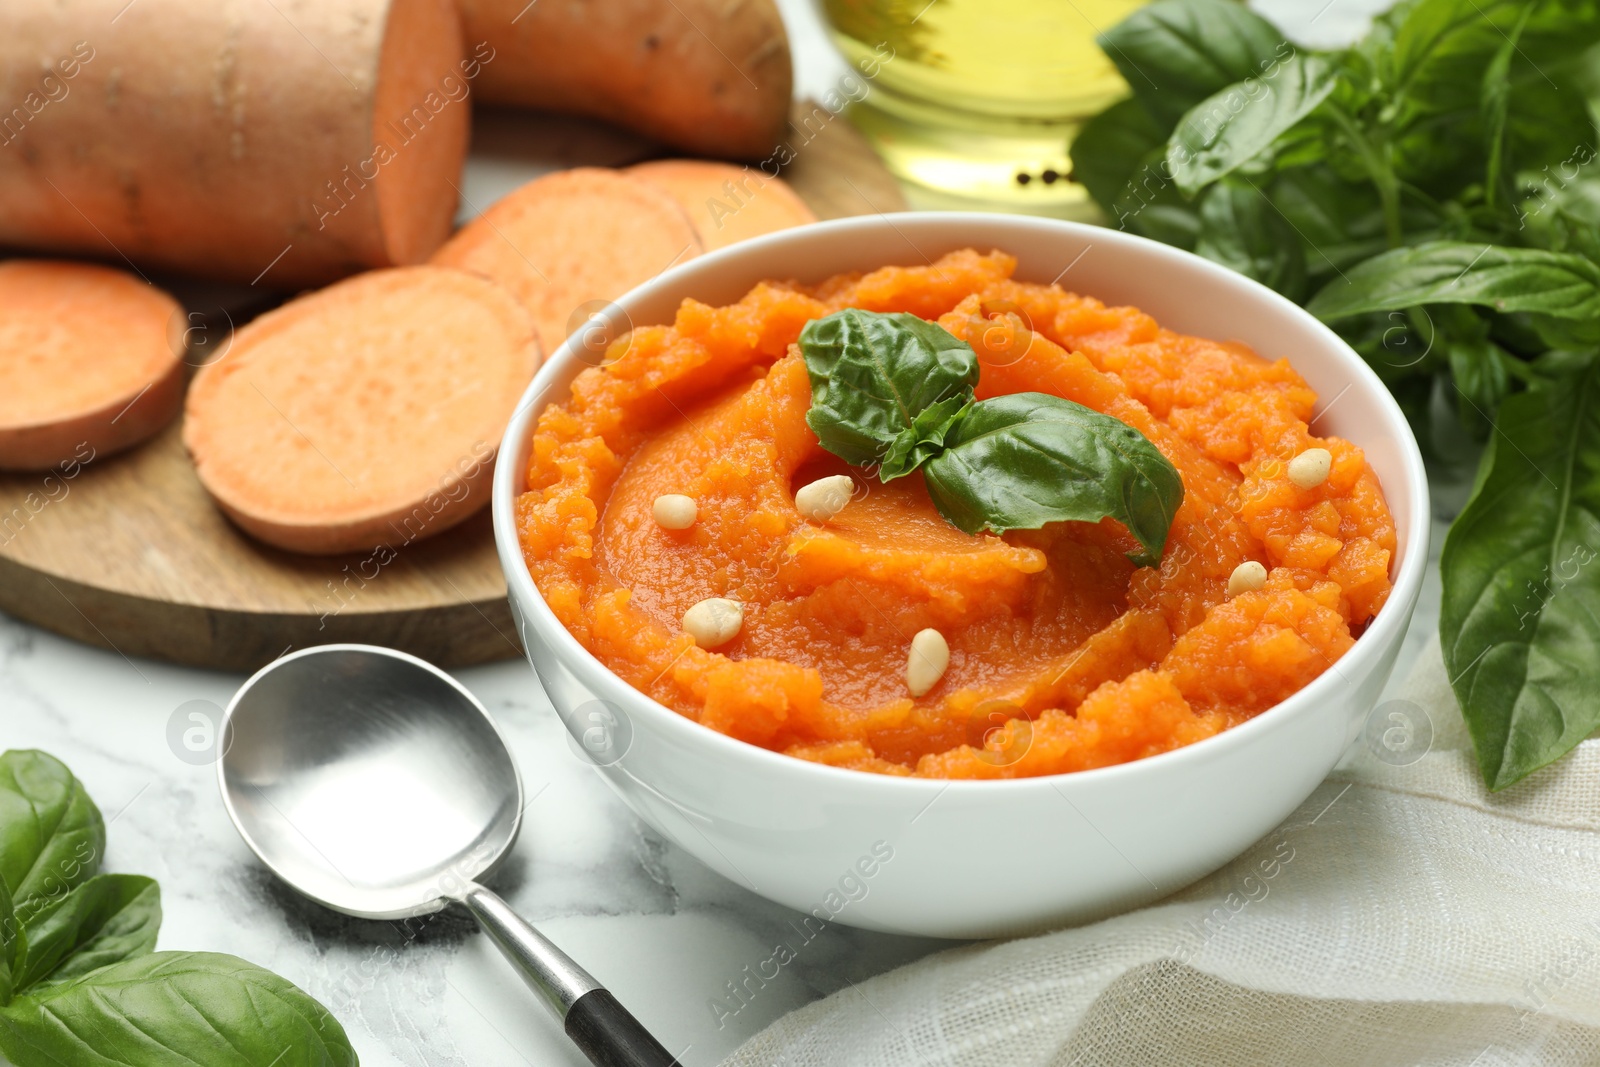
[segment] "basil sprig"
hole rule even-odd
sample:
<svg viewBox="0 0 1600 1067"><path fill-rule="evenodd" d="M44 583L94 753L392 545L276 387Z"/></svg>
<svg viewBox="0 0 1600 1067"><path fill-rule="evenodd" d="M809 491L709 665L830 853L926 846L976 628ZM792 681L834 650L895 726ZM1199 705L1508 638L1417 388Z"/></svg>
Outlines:
<svg viewBox="0 0 1600 1067"><path fill-rule="evenodd" d="M0 756L0 1052L18 1067L60 1067L67 1064L116 1064L139 1067L202 1063L230 1067L355 1067L358 1060L341 1026L319 1003L285 979L236 957L211 953L153 951L161 919L159 886L151 878L97 872L105 841L104 819L77 779L60 761L37 751L9 751Z"/></svg>
<svg viewBox="0 0 1600 1067"><path fill-rule="evenodd" d="M1600 441L1600 86L1592 49L1600 40L1600 0L1399 0L1350 48L1318 52L1289 42L1275 27L1233 0L1156 0L1101 36L1104 52L1126 75L1133 95L1088 122L1072 144L1074 172L1116 226L1195 251L1272 287L1330 323L1372 365L1408 416L1437 474L1471 459L1471 440L1486 444L1473 496L1449 533L1443 554L1440 634L1446 664L1488 787L1502 789L1562 755L1600 723L1600 624Z"/></svg>
<svg viewBox="0 0 1600 1067"><path fill-rule="evenodd" d="M1126 423L1076 403L1042 393L1013 394L980 401L973 398L980 368L972 348L936 324L905 313L886 314L849 308L808 324L799 338L812 386L812 404L806 420L825 448L854 465L873 466L884 483L922 470L933 503L948 521L968 534L1037 528L1056 521L1096 522L1108 516L1122 522L1145 549L1129 557L1140 566L1158 565L1173 518L1184 496L1180 475L1147 438Z"/></svg>

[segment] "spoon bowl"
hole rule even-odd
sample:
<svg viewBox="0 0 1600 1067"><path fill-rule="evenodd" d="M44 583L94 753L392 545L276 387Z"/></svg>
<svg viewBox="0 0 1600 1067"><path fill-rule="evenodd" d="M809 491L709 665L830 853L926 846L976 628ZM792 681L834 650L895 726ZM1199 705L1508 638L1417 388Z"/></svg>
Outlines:
<svg viewBox="0 0 1600 1067"><path fill-rule="evenodd" d="M430 913L456 902L465 907L590 1061L605 1067L670 1067L677 1062L599 983L480 882L500 864L517 840L524 805L521 779L507 745L483 705L448 674L412 655L376 646L344 644L313 647L280 658L254 674L235 695L224 714L218 780L226 810L250 849L285 883L331 909L366 919L395 919Z"/></svg>
<svg viewBox="0 0 1600 1067"><path fill-rule="evenodd" d="M492 873L515 843L520 828L523 793L519 774L502 737L479 702L450 676L403 652L366 646L330 645L303 650L284 657L239 690L227 711L219 773L224 802L249 847L281 878L323 905L346 914L373 919L394 919L435 912L459 896L463 886Z"/></svg>

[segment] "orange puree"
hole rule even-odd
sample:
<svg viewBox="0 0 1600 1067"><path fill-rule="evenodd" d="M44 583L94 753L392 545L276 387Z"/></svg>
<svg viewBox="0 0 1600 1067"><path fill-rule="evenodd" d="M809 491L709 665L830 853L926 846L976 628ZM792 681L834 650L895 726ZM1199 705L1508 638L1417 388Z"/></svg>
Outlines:
<svg viewBox="0 0 1600 1067"><path fill-rule="evenodd" d="M518 517L523 553L534 580L558 617L600 660L643 693L714 730L800 758L886 774L994 778L1058 773L1134 760L1200 740L1254 716L1304 686L1339 658L1388 596L1395 530L1375 476L1356 446L1309 432L1316 395L1283 358L1269 363L1241 346L1173 334L1134 308L1113 308L1056 287L1012 282L1013 257L963 250L927 267L889 267L808 287L768 281L728 308L685 301L671 327L642 327L613 346L607 364L578 375L570 399L541 413ZM848 306L931 318L975 348L982 366L977 396L1040 390L1101 410L1141 430L1181 472L1186 491L1159 568L1136 569L1125 555L1139 546L1118 522L1062 523L1000 537L963 535L936 512L918 474L885 485L857 470L857 497L825 526L804 521L792 501L799 485L850 469L822 449L804 421L811 397L806 369L793 345L806 322ZM710 652L696 646L680 624L685 610L709 596L740 600L746 612L739 636ZM933 690L913 700L904 677L911 635L931 626L948 638L950 666ZM1287 477L1288 461L1310 446L1330 450L1333 469L1322 486L1300 490ZM694 497L699 519L686 530L665 530L652 519L652 501L664 493ZM1227 597L1229 575L1246 559L1269 568L1265 588Z"/></svg>

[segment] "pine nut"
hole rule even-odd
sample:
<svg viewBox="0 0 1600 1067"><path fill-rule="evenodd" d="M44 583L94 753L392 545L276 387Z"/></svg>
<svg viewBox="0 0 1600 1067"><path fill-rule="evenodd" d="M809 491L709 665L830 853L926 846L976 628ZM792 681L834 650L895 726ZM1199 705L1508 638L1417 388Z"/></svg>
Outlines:
<svg viewBox="0 0 1600 1067"><path fill-rule="evenodd" d="M913 637L909 650L906 674L907 685L912 697L921 697L933 688L942 678L949 666L950 652L947 641L937 629L928 628L920 631Z"/></svg>
<svg viewBox="0 0 1600 1067"><path fill-rule="evenodd" d="M682 530L691 527L696 521L698 512L697 503L693 497L679 494L666 494L657 497L653 503L652 511L655 520L661 528L671 530Z"/></svg>
<svg viewBox="0 0 1600 1067"><path fill-rule="evenodd" d="M809 521L825 523L839 513L849 502L855 492L855 483L849 475L836 475L815 480L802 487L795 495L795 505L803 517Z"/></svg>
<svg viewBox="0 0 1600 1067"><path fill-rule="evenodd" d="M1323 484L1329 476L1332 460L1329 450L1318 447L1308 449L1300 453L1288 465L1287 472L1290 482L1304 490L1313 489Z"/></svg>
<svg viewBox="0 0 1600 1067"><path fill-rule="evenodd" d="M1267 570L1262 563L1255 561L1246 561L1236 566L1229 579L1227 590L1229 598L1243 593L1260 590L1265 584L1268 574Z"/></svg>
<svg viewBox="0 0 1600 1067"><path fill-rule="evenodd" d="M686 612L682 620L684 631L690 635L700 648L713 648L726 643L738 635L742 627L744 608L740 602L731 599L714 597L700 601Z"/></svg>

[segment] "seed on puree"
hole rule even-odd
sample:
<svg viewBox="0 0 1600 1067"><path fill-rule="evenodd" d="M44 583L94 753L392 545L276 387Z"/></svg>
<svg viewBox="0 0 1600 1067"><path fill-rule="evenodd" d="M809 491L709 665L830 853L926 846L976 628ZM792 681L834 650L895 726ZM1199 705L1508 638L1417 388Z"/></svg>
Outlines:
<svg viewBox="0 0 1600 1067"><path fill-rule="evenodd" d="M1317 396L1283 358L1268 362L1241 345L1174 334L1140 311L1013 279L1013 256L960 250L927 267L891 267L808 286L767 281L727 308L684 301L672 326L639 327L573 382L570 398L540 414L517 518L525 562L548 605L584 646L637 690L711 729L799 758L863 771L948 778L1003 778L1067 772L1130 761L1196 742L1260 714L1322 673L1347 650L1388 596L1396 532L1377 479L1358 447L1308 429ZM1158 566L1136 566L1142 543L1118 520L1048 522L1036 528L964 534L930 497L936 461L891 482L828 451L806 420L814 397L800 335L809 323L849 308L913 315L934 323L976 352L976 403L1020 393L1075 402L1136 429L1182 480ZM743 615L726 640L705 648L686 629L685 614L708 600L731 601ZM840 508L817 508L797 490L844 475L857 490ZM667 495L693 500L693 524L659 521L654 507Z"/></svg>

